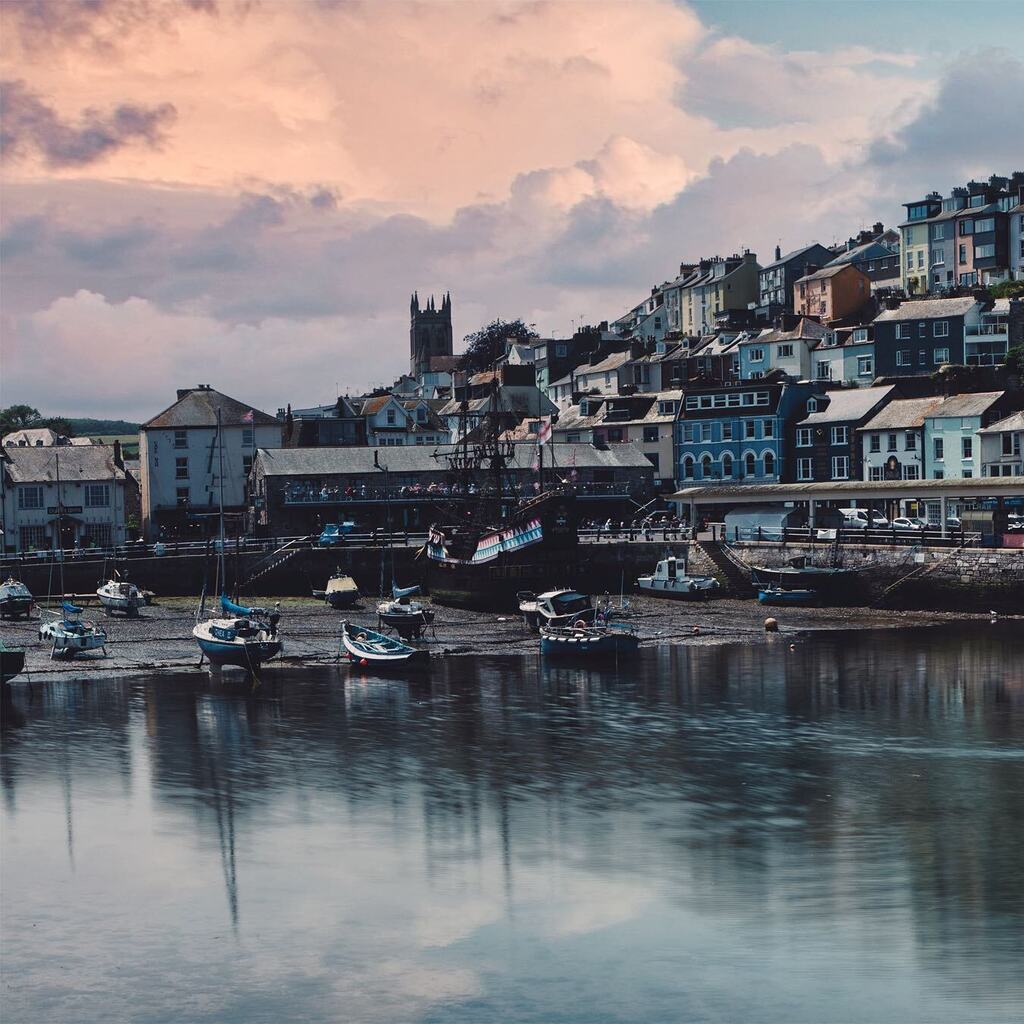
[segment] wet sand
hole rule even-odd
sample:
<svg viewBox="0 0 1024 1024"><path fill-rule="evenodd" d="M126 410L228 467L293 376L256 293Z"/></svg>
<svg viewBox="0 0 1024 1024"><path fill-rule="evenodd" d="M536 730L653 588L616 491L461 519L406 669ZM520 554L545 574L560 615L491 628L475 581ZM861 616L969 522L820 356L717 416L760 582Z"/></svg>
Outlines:
<svg viewBox="0 0 1024 1024"><path fill-rule="evenodd" d="M989 616L964 613L878 610L859 608L769 608L750 600L720 599L698 602L682 602L631 595L623 619L634 624L644 644L684 644L760 643L781 635L792 641L812 630L922 627L963 620L986 620ZM38 640L39 612L33 620L5 621L0 629L7 645L26 649L26 669L16 682L34 679L90 679L117 673L198 667L199 652L191 633L196 605L190 599L168 598L143 609L138 619L104 615L101 607L87 606L83 619L101 624L108 634L107 656L88 654L69 659L50 659L50 646ZM298 665L331 662L338 658L340 623L344 617L353 623L377 627L376 599L364 599L359 607L346 612L334 611L315 599L281 599L281 630L285 655L264 667L263 673L272 672L276 664ZM538 641L517 615L475 612L435 606L435 621L421 645L447 656L537 652ZM779 634L765 633L764 622L769 615L778 621ZM43 611L43 622L51 617Z"/></svg>

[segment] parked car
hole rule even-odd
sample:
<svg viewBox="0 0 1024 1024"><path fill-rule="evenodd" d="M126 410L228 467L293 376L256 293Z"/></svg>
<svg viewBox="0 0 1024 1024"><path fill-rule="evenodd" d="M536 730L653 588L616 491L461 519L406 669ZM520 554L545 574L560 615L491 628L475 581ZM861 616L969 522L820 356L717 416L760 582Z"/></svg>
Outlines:
<svg viewBox="0 0 1024 1024"><path fill-rule="evenodd" d="M922 519L910 517L897 517L892 522L892 528L898 531L907 531L922 532L928 528L928 524Z"/></svg>
<svg viewBox="0 0 1024 1024"><path fill-rule="evenodd" d="M343 543L346 536L354 530L356 525L354 521L345 521L335 524L329 524L325 525L318 539L318 545L322 547L328 547Z"/></svg>
<svg viewBox="0 0 1024 1024"><path fill-rule="evenodd" d="M954 516L947 516L946 525L947 530L952 530L959 531L962 525L961 520L958 516Z"/></svg>
<svg viewBox="0 0 1024 1024"><path fill-rule="evenodd" d="M879 512L873 509L865 509L853 507L839 508L840 513L843 517L843 525L847 528L857 528L884 529L890 526L889 520Z"/></svg>

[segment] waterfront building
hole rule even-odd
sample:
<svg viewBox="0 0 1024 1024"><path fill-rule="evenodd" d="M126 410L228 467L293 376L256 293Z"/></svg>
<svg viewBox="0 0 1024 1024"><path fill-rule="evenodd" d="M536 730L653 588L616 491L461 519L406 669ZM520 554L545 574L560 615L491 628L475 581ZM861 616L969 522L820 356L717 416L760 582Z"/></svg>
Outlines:
<svg viewBox="0 0 1024 1024"><path fill-rule="evenodd" d="M119 445L77 445L5 446L0 449L0 509L2 513L2 540L5 553L22 553L58 547L67 549L122 544L129 538L129 520L137 506L137 482L126 472Z"/></svg>
<svg viewBox="0 0 1024 1024"><path fill-rule="evenodd" d="M1024 413L1019 411L994 422L978 431L981 448L980 455L982 477L1024 477Z"/></svg>
<svg viewBox="0 0 1024 1024"><path fill-rule="evenodd" d="M427 400L418 398L410 399L391 394L366 399L362 404L361 415L365 423L366 443L371 446L394 447L412 445L435 445L449 442L449 429L445 422L436 414Z"/></svg>
<svg viewBox="0 0 1024 1024"><path fill-rule="evenodd" d="M872 324L861 324L853 326L835 327L829 330L810 353L813 379L821 381L834 381L859 386L870 385L875 378L875 357L874 328Z"/></svg>
<svg viewBox="0 0 1024 1024"><path fill-rule="evenodd" d="M811 351L830 333L828 328L816 320L801 316L794 326L789 329L776 329L745 336L737 345L739 360L739 377L744 380L761 378L773 370L780 370L795 379L808 379L811 375Z"/></svg>
<svg viewBox="0 0 1024 1024"><path fill-rule="evenodd" d="M384 525L388 516L397 528L424 530L437 518L439 503L477 497L493 480L488 471L470 480L466 492L444 457L454 451L450 446L388 448L353 448L263 449L257 452L252 481L252 520L258 533L282 536L319 532L326 524L348 519L367 531ZM654 466L635 444L618 444L600 448L587 444L549 443L543 446L545 488L559 482L576 489L578 515L591 518L623 517L653 496ZM524 497L535 494L539 484L538 447L535 443L512 444L512 453L502 477L506 493Z"/></svg>
<svg viewBox="0 0 1024 1024"><path fill-rule="evenodd" d="M777 482L792 479L795 469L787 439L791 421L806 416L808 399L821 388L806 381L787 381L781 373L770 378L725 384L711 382L690 384L686 389L676 428L678 464L677 479L681 482L698 480Z"/></svg>
<svg viewBox="0 0 1024 1024"><path fill-rule="evenodd" d="M826 323L862 313L871 296L871 280L853 264L839 264L828 266L800 278L794 286L793 306L795 314L803 316L813 316Z"/></svg>
<svg viewBox="0 0 1024 1024"><path fill-rule="evenodd" d="M978 432L1007 415L1012 409L1013 397L1003 390L954 395L945 399L925 414L923 435L924 453L924 472L927 479L963 479L981 476L982 455Z"/></svg>
<svg viewBox="0 0 1024 1024"><path fill-rule="evenodd" d="M894 480L917 480L925 478L923 433L925 416L943 401L940 396L898 398L889 402L856 430L860 447L862 479L871 481Z"/></svg>
<svg viewBox="0 0 1024 1024"><path fill-rule="evenodd" d="M792 425L792 446L796 482L855 480L862 476L862 452L857 431L886 405L896 392L893 386L833 389L809 398L806 405L807 414Z"/></svg>
<svg viewBox="0 0 1024 1024"><path fill-rule="evenodd" d="M780 246L776 246L773 261L759 271L759 296L758 315L765 320L773 321L777 315L794 311L793 299L795 283L808 274L820 269L832 260L833 254L829 249L816 242L782 255Z"/></svg>
<svg viewBox="0 0 1024 1024"><path fill-rule="evenodd" d="M141 496L143 527L147 541L157 540L162 535L176 536L212 532L222 487L224 506L229 515L240 516L245 507L247 479L257 448L282 445L282 421L204 385L177 390L177 401L140 427ZM217 427L218 411L221 417L223 457Z"/></svg>
<svg viewBox="0 0 1024 1024"><path fill-rule="evenodd" d="M903 302L898 307L883 310L873 321L875 336L875 373L882 376L930 374L946 363L964 364L966 327L980 325L983 303L972 296L949 298L931 298Z"/></svg>

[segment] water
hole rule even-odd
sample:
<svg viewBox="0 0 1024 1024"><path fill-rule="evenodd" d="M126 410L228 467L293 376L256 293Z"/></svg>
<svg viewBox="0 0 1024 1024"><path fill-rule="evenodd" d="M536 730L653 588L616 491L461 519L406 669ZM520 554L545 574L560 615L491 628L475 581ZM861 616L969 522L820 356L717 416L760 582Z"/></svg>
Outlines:
<svg viewBox="0 0 1024 1024"><path fill-rule="evenodd" d="M987 1022L1019 1020L1024 995L1024 631L1006 624L818 636L796 646L652 648L630 672L545 668L532 658L450 659L423 685L410 685L328 669L277 672L257 693L192 674L15 687L6 707L3 755L3 1020L15 1022L545 1022Z"/></svg>

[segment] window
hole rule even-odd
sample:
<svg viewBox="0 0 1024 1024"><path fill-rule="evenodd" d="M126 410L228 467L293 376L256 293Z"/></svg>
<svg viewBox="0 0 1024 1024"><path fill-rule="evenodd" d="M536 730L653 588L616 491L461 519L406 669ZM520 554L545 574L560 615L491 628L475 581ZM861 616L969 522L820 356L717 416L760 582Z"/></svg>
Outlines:
<svg viewBox="0 0 1024 1024"><path fill-rule="evenodd" d="M713 462L712 457L708 454L704 454L701 458L700 462L702 474L702 479L710 479L713 475Z"/></svg>
<svg viewBox="0 0 1024 1024"><path fill-rule="evenodd" d="M251 471L253 463L253 457L250 455L243 455L243 472L247 478Z"/></svg>
<svg viewBox="0 0 1024 1024"><path fill-rule="evenodd" d="M931 249L931 265L944 265L944 250L941 248Z"/></svg>
<svg viewBox="0 0 1024 1024"><path fill-rule="evenodd" d="M1019 456L1021 451L1021 434L1014 434L1006 433L1001 435L1001 445L1002 455L1007 456Z"/></svg>
<svg viewBox="0 0 1024 1024"><path fill-rule="evenodd" d="M945 364L949 362L949 349L947 348L935 349L933 356L935 364Z"/></svg>
<svg viewBox="0 0 1024 1024"><path fill-rule="evenodd" d="M30 550L46 548L50 546L46 534L46 528L43 526L25 526L20 528L20 546L22 550Z"/></svg>
<svg viewBox="0 0 1024 1024"><path fill-rule="evenodd" d="M692 456L686 455L682 461L683 475L684 479L693 479L694 475L694 467L695 463Z"/></svg>
<svg viewBox="0 0 1024 1024"><path fill-rule="evenodd" d="M659 428L656 426L645 426L643 429L643 440L648 443L657 442L659 439Z"/></svg>
<svg viewBox="0 0 1024 1024"><path fill-rule="evenodd" d="M911 357L911 353L907 350L898 350L896 353L896 366L901 367L910 366L912 362Z"/></svg>
<svg viewBox="0 0 1024 1024"><path fill-rule="evenodd" d="M913 269L913 252L908 250L906 253L906 266L908 270Z"/></svg>
<svg viewBox="0 0 1024 1024"><path fill-rule="evenodd" d="M721 425L721 441L728 441L733 439L733 425L732 421L723 421Z"/></svg>
<svg viewBox="0 0 1024 1024"><path fill-rule="evenodd" d="M810 447L813 443L813 432L811 428L802 427L797 429L796 436L796 443L798 447Z"/></svg>
<svg viewBox="0 0 1024 1024"><path fill-rule="evenodd" d="M973 469L963 469L962 474L962 478L973 478Z"/></svg>
<svg viewBox="0 0 1024 1024"><path fill-rule="evenodd" d="M659 401L658 406L658 411L659 415L672 415L674 416L677 410L677 405L676 401L673 400L669 401Z"/></svg>
<svg viewBox="0 0 1024 1024"><path fill-rule="evenodd" d="M422 406L417 408L416 413L416 418L417 422L422 424L426 422L426 409Z"/></svg>
<svg viewBox="0 0 1024 1024"><path fill-rule="evenodd" d="M987 244L975 246L974 255L976 260L979 259L991 258L995 256L995 244Z"/></svg>
<svg viewBox="0 0 1024 1024"><path fill-rule="evenodd" d="M889 433L887 436L887 452L893 452L897 451L898 433Z"/></svg>
<svg viewBox="0 0 1024 1024"><path fill-rule="evenodd" d="M722 474L724 478L731 478L733 473L733 456L729 453L724 453L722 456Z"/></svg>
<svg viewBox="0 0 1024 1024"><path fill-rule="evenodd" d="M832 458L831 463L831 471L832 479L836 480L849 479L849 456L837 456Z"/></svg>
<svg viewBox="0 0 1024 1024"><path fill-rule="evenodd" d="M831 428L831 445L846 445L849 441L849 428L846 426L836 426Z"/></svg>
<svg viewBox="0 0 1024 1024"><path fill-rule="evenodd" d="M39 485L20 485L18 488L18 508L21 510L43 509L43 487Z"/></svg>
<svg viewBox="0 0 1024 1024"><path fill-rule="evenodd" d="M916 465L903 466L903 478L907 480L915 480L920 479L920 467Z"/></svg>
<svg viewBox="0 0 1024 1024"><path fill-rule="evenodd" d="M877 433L873 433L869 435L869 452L874 453L880 453L881 449L881 435Z"/></svg>
<svg viewBox="0 0 1024 1024"><path fill-rule="evenodd" d="M922 349L918 353L918 364L922 366L926 365L927 359L927 354L926 350Z"/></svg>
<svg viewBox="0 0 1024 1024"><path fill-rule="evenodd" d="M767 419L762 422L762 437L766 438L770 438L774 437L774 420Z"/></svg>
<svg viewBox="0 0 1024 1024"><path fill-rule="evenodd" d="M109 547L112 543L112 525L108 523L99 524L93 523L87 525L85 532L89 539L97 545L101 547Z"/></svg>
<svg viewBox="0 0 1024 1024"><path fill-rule="evenodd" d="M711 422L699 424L699 440L706 442L710 442L712 439L712 430L713 428Z"/></svg>
<svg viewBox="0 0 1024 1024"><path fill-rule="evenodd" d="M395 425L396 421L396 409L391 408L386 411L386 421L388 425Z"/></svg>
<svg viewBox="0 0 1024 1024"><path fill-rule="evenodd" d="M925 252L923 249L917 251L917 269L923 269L924 263Z"/></svg>
<svg viewBox="0 0 1024 1024"><path fill-rule="evenodd" d="M949 334L949 323L945 320L940 321L935 321L933 325L933 337L947 337Z"/></svg>
<svg viewBox="0 0 1024 1024"><path fill-rule="evenodd" d="M813 413L817 411L817 401L813 397L807 400L806 409L808 414Z"/></svg>
<svg viewBox="0 0 1024 1024"><path fill-rule="evenodd" d="M763 462L764 474L767 476L771 476L775 475L775 458L774 453L770 451L766 451L763 455Z"/></svg>
<svg viewBox="0 0 1024 1024"><path fill-rule="evenodd" d="M188 487L181 488L176 488L176 503L178 507L184 507L189 503L190 491Z"/></svg>
<svg viewBox="0 0 1024 1024"><path fill-rule="evenodd" d="M86 484L84 490L84 506L92 508L101 507L108 507L110 504L110 485L105 483L100 484Z"/></svg>
<svg viewBox="0 0 1024 1024"><path fill-rule="evenodd" d="M797 460L797 481L809 481L813 479L813 460L810 458L801 458Z"/></svg>
<svg viewBox="0 0 1024 1024"><path fill-rule="evenodd" d="M859 356L857 359L857 368L859 376L873 376L873 356Z"/></svg>
<svg viewBox="0 0 1024 1024"><path fill-rule="evenodd" d="M916 451L917 447L917 435L912 431L907 431L905 438L905 451Z"/></svg>
<svg viewBox="0 0 1024 1024"><path fill-rule="evenodd" d="M764 349L761 347L755 347L750 349L750 360L753 362L759 362L764 360Z"/></svg>
<svg viewBox="0 0 1024 1024"><path fill-rule="evenodd" d="M940 461L944 460L944 441L942 437L933 439L933 456L936 461Z"/></svg>
<svg viewBox="0 0 1024 1024"><path fill-rule="evenodd" d="M960 244L958 248L958 262L962 264L967 261L967 246L964 244Z"/></svg>
<svg viewBox="0 0 1024 1024"><path fill-rule="evenodd" d="M189 479L188 457L175 458L175 479Z"/></svg>
<svg viewBox="0 0 1024 1024"><path fill-rule="evenodd" d="M827 360L818 360L816 366L816 379L823 380L830 380L832 376L832 369L831 362Z"/></svg>
<svg viewBox="0 0 1024 1024"><path fill-rule="evenodd" d="M897 325L896 334L896 339L909 339L911 336L911 325L908 323L901 323Z"/></svg>
<svg viewBox="0 0 1024 1024"><path fill-rule="evenodd" d="M691 423L687 423L683 425L682 432L682 439L684 443L693 443L694 439L694 425Z"/></svg>
<svg viewBox="0 0 1024 1024"><path fill-rule="evenodd" d="M881 481L883 478L883 467L879 466L869 467L869 474L868 479L871 481Z"/></svg>
<svg viewBox="0 0 1024 1024"><path fill-rule="evenodd" d="M940 480L944 479L944 470L933 470L933 479Z"/></svg>
<svg viewBox="0 0 1024 1024"><path fill-rule="evenodd" d="M853 332L852 340L855 342L864 342L868 340L868 332L867 328L856 328Z"/></svg>
<svg viewBox="0 0 1024 1024"><path fill-rule="evenodd" d="M934 241L943 240L945 237L945 224L941 223L932 226L932 236Z"/></svg>
<svg viewBox="0 0 1024 1024"><path fill-rule="evenodd" d="M967 461L973 459L973 437L965 437L961 439L962 455L962 460Z"/></svg>
<svg viewBox="0 0 1024 1024"><path fill-rule="evenodd" d="M978 234L995 231L995 219L991 217L986 218L976 219L974 225L974 233Z"/></svg>
<svg viewBox="0 0 1024 1024"><path fill-rule="evenodd" d="M744 439L753 439L756 435L756 421L748 419L743 421L744 425Z"/></svg>
<svg viewBox="0 0 1024 1024"><path fill-rule="evenodd" d="M188 447L187 430L174 430L174 448L179 449L184 449Z"/></svg>
<svg viewBox="0 0 1024 1024"><path fill-rule="evenodd" d="M555 349L556 356L565 356L567 353L567 346L563 344L556 344Z"/></svg>
<svg viewBox="0 0 1024 1024"><path fill-rule="evenodd" d="M778 356L781 358L792 357L794 353L794 345L790 343L786 343L784 344L779 344L778 349Z"/></svg>
<svg viewBox="0 0 1024 1024"><path fill-rule="evenodd" d="M747 477L751 477L756 475L756 460L753 453L747 452L744 458L744 472Z"/></svg>
<svg viewBox="0 0 1024 1024"><path fill-rule="evenodd" d="M965 236L973 234L974 226L974 221L971 219L965 219L960 221L959 226L959 233L961 236Z"/></svg>

